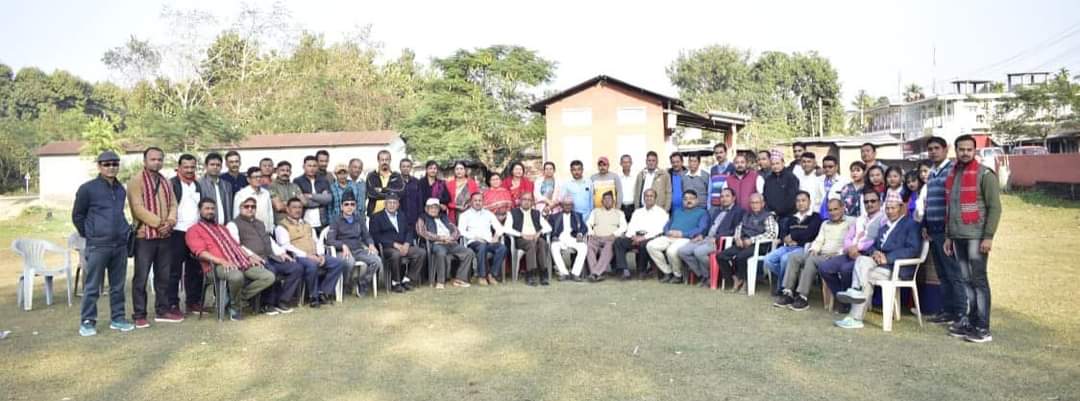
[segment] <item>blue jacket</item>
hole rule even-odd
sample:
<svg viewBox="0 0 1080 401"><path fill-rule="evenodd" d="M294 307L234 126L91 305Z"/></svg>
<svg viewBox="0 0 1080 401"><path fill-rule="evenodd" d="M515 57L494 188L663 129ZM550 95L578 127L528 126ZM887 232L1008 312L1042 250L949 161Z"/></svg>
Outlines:
<svg viewBox="0 0 1080 401"><path fill-rule="evenodd" d="M900 259L915 258L920 256L922 248L922 241L919 224L914 221L910 217L905 215L896 224L887 240L883 242L882 239L887 231L887 217L882 216L882 224L874 243L872 249L883 252L886 256L888 264L884 267L891 268L895 260Z"/></svg>
<svg viewBox="0 0 1080 401"><path fill-rule="evenodd" d="M130 225L127 220L124 213L127 196L124 187L118 181L112 184L100 176L79 186L77 191L72 212L72 222L81 237L86 238L88 246L126 246Z"/></svg>
<svg viewBox="0 0 1080 401"><path fill-rule="evenodd" d="M681 229L683 238L692 238L700 234L705 236L710 226L709 214L704 208L696 207L690 210L678 209L674 210L669 220L664 226L663 231L665 234L672 229ZM696 220L693 226L685 224L679 224L690 222L685 219Z"/></svg>
<svg viewBox="0 0 1080 401"><path fill-rule="evenodd" d="M581 214L575 211L571 211L571 235L575 237L578 235L583 235L587 234L587 228ZM563 225L563 213L555 214L548 217L550 223L552 227L552 241L556 241L563 231L565 227Z"/></svg>
<svg viewBox="0 0 1080 401"><path fill-rule="evenodd" d="M397 231L389 219L389 215L383 210L373 215L370 220L369 225L370 234L375 243L383 247L389 247L396 243L413 243L416 238L415 228L406 223L406 218L400 209L396 215L398 227Z"/></svg>

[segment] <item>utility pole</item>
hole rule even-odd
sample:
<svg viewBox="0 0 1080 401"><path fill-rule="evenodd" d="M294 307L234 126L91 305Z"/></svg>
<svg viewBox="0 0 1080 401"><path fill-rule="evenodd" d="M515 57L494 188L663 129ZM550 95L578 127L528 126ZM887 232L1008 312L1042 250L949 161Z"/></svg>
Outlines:
<svg viewBox="0 0 1080 401"><path fill-rule="evenodd" d="M823 101L820 96L818 99L818 110L819 114L818 118L819 132L819 137L823 137Z"/></svg>

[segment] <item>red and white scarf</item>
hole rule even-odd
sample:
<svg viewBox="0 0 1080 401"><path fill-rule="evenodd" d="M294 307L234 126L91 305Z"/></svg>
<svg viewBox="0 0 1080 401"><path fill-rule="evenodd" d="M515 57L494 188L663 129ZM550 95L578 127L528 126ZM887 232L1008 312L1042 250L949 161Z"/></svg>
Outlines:
<svg viewBox="0 0 1080 401"><path fill-rule="evenodd" d="M246 271L250 266L250 260L245 255L239 244L234 241L224 226L216 224L210 224L200 219L198 226L205 230L215 245L222 253L222 255L217 255L238 266L240 271ZM209 272L209 264L203 264L204 272Z"/></svg>
<svg viewBox="0 0 1080 401"><path fill-rule="evenodd" d="M144 169L141 174L143 186L142 199L144 207L151 213L155 215L161 216L160 212L163 210L171 210L174 198L171 186L161 174ZM141 228L146 239L156 239L161 237L156 227L150 227L144 224ZM164 193L165 205L158 205L157 193ZM157 184L155 187L155 177Z"/></svg>
<svg viewBox="0 0 1080 401"><path fill-rule="evenodd" d="M946 193L945 191L946 205L950 204L950 201L957 171L962 168L960 182L960 201L961 219L964 224L974 224L979 221L981 214L977 204L978 194L978 177L980 164L974 160L964 165L958 163L950 171L945 183ZM946 208L946 219L948 219L948 208Z"/></svg>

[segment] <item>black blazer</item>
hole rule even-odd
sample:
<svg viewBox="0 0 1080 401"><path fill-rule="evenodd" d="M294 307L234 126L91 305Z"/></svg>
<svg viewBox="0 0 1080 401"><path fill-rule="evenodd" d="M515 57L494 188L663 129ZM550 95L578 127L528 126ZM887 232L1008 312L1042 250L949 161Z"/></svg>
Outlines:
<svg viewBox="0 0 1080 401"><path fill-rule="evenodd" d="M400 209L396 216L399 229L395 229L389 218L385 210L377 213L372 216L369 222L369 231L375 243L385 248L391 246L395 243L412 243L416 238L415 229L406 223L406 218Z"/></svg>
<svg viewBox="0 0 1080 401"><path fill-rule="evenodd" d="M587 234L587 228L580 213L571 211L571 233L574 237ZM552 228L551 237L553 241L558 239L564 229L563 224L563 218L562 213L550 215L548 218Z"/></svg>

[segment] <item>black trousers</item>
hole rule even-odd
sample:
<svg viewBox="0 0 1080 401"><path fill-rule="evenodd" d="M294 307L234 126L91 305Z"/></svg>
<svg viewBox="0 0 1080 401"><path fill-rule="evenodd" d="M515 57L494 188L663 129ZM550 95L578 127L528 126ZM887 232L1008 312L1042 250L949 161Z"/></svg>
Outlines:
<svg viewBox="0 0 1080 401"><path fill-rule="evenodd" d="M624 215L627 221L628 222L629 222L632 216L632 215L636 208L635 205L631 204L623 204L620 208Z"/></svg>
<svg viewBox="0 0 1080 401"><path fill-rule="evenodd" d="M179 293L180 280L184 280L186 296L186 305L202 304L203 287L204 279L201 264L189 250L185 241L186 231L174 230L170 237L174 261L169 276L167 299L170 307L180 306Z"/></svg>
<svg viewBox="0 0 1080 401"><path fill-rule="evenodd" d="M147 292L146 287L149 275L152 269L154 276L153 288L155 293L155 311L157 315L162 315L169 309L168 296L168 285L170 277L170 272L173 262L173 246L171 237L162 239L136 239L134 261L135 270L132 285L133 319L147 318Z"/></svg>
<svg viewBox="0 0 1080 401"><path fill-rule="evenodd" d="M397 248L391 247L387 247L383 249L384 266L388 268L390 272L392 283L401 283L403 279L402 264L407 262L409 270L405 273L411 282L419 283L419 273L426 261L426 255L425 251L416 246L410 246L408 253L404 255L399 252Z"/></svg>
<svg viewBox="0 0 1080 401"><path fill-rule="evenodd" d="M615 269L620 271L629 269L626 260L626 254L632 251L633 247L633 242L631 238L624 237L620 237L615 240L613 247L614 251ZM649 265L650 259L645 247L651 240L651 238L640 243L635 258L638 273L647 272Z"/></svg>

